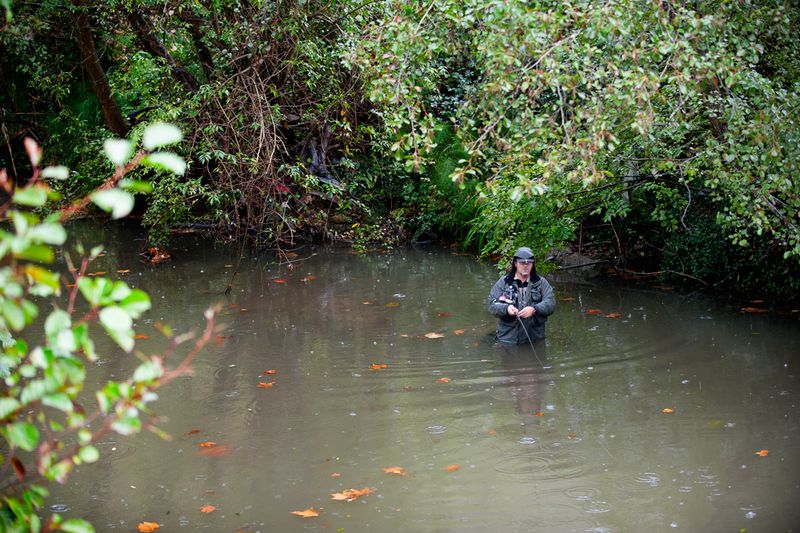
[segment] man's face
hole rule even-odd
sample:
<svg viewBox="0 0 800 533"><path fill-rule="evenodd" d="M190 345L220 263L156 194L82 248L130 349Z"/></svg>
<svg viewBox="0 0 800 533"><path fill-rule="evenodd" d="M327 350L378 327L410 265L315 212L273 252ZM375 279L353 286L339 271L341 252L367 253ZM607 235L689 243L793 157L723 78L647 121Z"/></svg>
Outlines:
<svg viewBox="0 0 800 533"><path fill-rule="evenodd" d="M529 274L533 266L534 260L532 259L516 259L516 264L518 271L522 274Z"/></svg>

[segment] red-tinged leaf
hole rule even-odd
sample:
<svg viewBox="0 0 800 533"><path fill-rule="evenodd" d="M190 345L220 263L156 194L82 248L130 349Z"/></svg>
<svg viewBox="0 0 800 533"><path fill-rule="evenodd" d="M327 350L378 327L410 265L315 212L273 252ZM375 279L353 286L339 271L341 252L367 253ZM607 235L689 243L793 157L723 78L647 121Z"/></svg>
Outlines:
<svg viewBox="0 0 800 533"><path fill-rule="evenodd" d="M622 314L618 313L609 313L604 316L607 318L621 318L622 316Z"/></svg>
<svg viewBox="0 0 800 533"><path fill-rule="evenodd" d="M452 312L448 312L444 311L445 312L437 312L437 317L443 318L446 317L450 317L452 316Z"/></svg>
<svg viewBox="0 0 800 533"><path fill-rule="evenodd" d="M282 279L274 279L272 280L274 283L283 284L287 283L289 281L286 279L280 278Z"/></svg>
<svg viewBox="0 0 800 533"><path fill-rule="evenodd" d="M660 411L665 414L670 414L674 413L674 409L670 408L664 408Z"/></svg>
<svg viewBox="0 0 800 533"><path fill-rule="evenodd" d="M149 339L149 336L145 334L138 334L134 335L134 337L135 340L140 340Z"/></svg>
<svg viewBox="0 0 800 533"><path fill-rule="evenodd" d="M453 330L453 334L456 335L462 335L466 332L465 331L464 329L455 329L457 330Z"/></svg>
<svg viewBox="0 0 800 533"><path fill-rule="evenodd" d="M303 518L308 518L315 517L319 516L319 512L315 510L312 508L308 508L308 509L301 511L292 511L291 514L302 517Z"/></svg>
<svg viewBox="0 0 800 533"><path fill-rule="evenodd" d="M755 307L742 307L741 310L742 313L756 314L761 313L767 313L768 311L767 309Z"/></svg>
<svg viewBox="0 0 800 533"><path fill-rule="evenodd" d="M402 467L398 467L396 466L394 467L387 467L383 468L383 471L387 473L396 475L405 476L407 475L407 471Z"/></svg>
<svg viewBox="0 0 800 533"><path fill-rule="evenodd" d="M93 272L85 274L88 276L102 276L106 274L106 272L104 271L97 271L99 272Z"/></svg>
<svg viewBox="0 0 800 533"><path fill-rule="evenodd" d="M388 365L386 364L380 364L374 363L369 367L373 370L379 370L388 368Z"/></svg>
<svg viewBox="0 0 800 533"><path fill-rule="evenodd" d="M433 332L429 332L423 336L429 339L437 339L445 337L445 335L441 333Z"/></svg>
<svg viewBox="0 0 800 533"><path fill-rule="evenodd" d="M202 442L198 445L202 448L212 448L217 446L217 443L212 441L204 441L206 442Z"/></svg>
<svg viewBox="0 0 800 533"><path fill-rule="evenodd" d="M258 382L257 387L260 388L269 388L273 387L276 382L274 381L270 382Z"/></svg>
<svg viewBox="0 0 800 533"><path fill-rule="evenodd" d="M497 435L497 431L494 429L492 429L488 431L487 434L491 436L495 436Z"/></svg>
<svg viewBox="0 0 800 533"><path fill-rule="evenodd" d="M545 416L543 412L539 411L538 411L534 413L534 416L539 417L543 417Z"/></svg>
<svg viewBox="0 0 800 533"><path fill-rule="evenodd" d="M444 470L448 472L454 472L460 470L461 466L458 464L452 464L445 467Z"/></svg>
<svg viewBox="0 0 800 533"><path fill-rule="evenodd" d="M309 275L305 277L300 280L304 282L309 282L313 281L317 279L316 276L312 275Z"/></svg>
<svg viewBox="0 0 800 533"><path fill-rule="evenodd" d="M201 430L196 428L194 428L185 433L185 436L189 436L200 433Z"/></svg>
<svg viewBox="0 0 800 533"><path fill-rule="evenodd" d="M754 452L756 456L765 457L769 455L769 451L765 449L761 450Z"/></svg>
<svg viewBox="0 0 800 533"><path fill-rule="evenodd" d="M206 457L221 457L229 454L229 450L228 446L224 445L217 445L207 448L200 448L198 451L198 455Z"/></svg>
<svg viewBox="0 0 800 533"><path fill-rule="evenodd" d="M150 522L142 522L137 525L137 530L141 533L152 533L160 529L160 525L158 523Z"/></svg>
<svg viewBox="0 0 800 533"><path fill-rule="evenodd" d="M226 337L221 335L216 335L214 339L215 343L217 346L221 346L223 342Z"/></svg>
<svg viewBox="0 0 800 533"><path fill-rule="evenodd" d="M599 315L603 312L599 309L590 309L586 311L587 316L588 315Z"/></svg>
<svg viewBox="0 0 800 533"><path fill-rule="evenodd" d="M16 477L21 484L25 481L26 470L22 462L15 456L11 457L10 461L13 467Z"/></svg>
<svg viewBox="0 0 800 533"><path fill-rule="evenodd" d="M279 193L284 194L288 193L290 191L289 188L284 185L280 183L275 183L274 187ZM292 253L294 252L290 252L288 253ZM288 258L288 254L287 252L287 256Z"/></svg>
<svg viewBox="0 0 800 533"><path fill-rule="evenodd" d="M273 375L277 374L277 370L275 369L268 369L263 372L263 375Z"/></svg>
<svg viewBox="0 0 800 533"><path fill-rule="evenodd" d="M436 380L439 383L448 383L452 380L448 377L443 377Z"/></svg>
<svg viewBox="0 0 800 533"><path fill-rule="evenodd" d="M206 514L214 512L216 509L216 507L212 505L205 505L200 508L201 513L206 513Z"/></svg>
<svg viewBox="0 0 800 533"><path fill-rule="evenodd" d="M366 487L362 489L346 489L345 491L331 494L331 499L337 501L345 501L350 502L358 499L373 492L376 489Z"/></svg>

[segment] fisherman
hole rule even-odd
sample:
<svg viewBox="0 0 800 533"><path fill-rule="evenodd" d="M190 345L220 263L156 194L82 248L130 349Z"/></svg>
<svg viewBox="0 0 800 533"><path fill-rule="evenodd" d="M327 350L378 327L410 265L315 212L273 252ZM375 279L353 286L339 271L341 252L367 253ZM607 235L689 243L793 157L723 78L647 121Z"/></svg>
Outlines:
<svg viewBox="0 0 800 533"><path fill-rule="evenodd" d="M499 319L496 332L496 340L503 345L511 345L533 343L543 340L545 336L545 326L548 316L554 312L556 305L553 288L546 279L537 274L532 250L527 247L520 247L514 254L509 272L495 283L491 290L488 300L488 308L490 313Z"/></svg>

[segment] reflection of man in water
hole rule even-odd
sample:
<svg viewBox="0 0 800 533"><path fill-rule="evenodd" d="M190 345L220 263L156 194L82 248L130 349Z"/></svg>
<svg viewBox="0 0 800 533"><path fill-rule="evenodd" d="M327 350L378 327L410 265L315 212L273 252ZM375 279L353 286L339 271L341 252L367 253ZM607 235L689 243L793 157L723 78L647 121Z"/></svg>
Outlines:
<svg viewBox="0 0 800 533"><path fill-rule="evenodd" d="M554 312L556 305L554 291L548 281L536 273L535 260L531 248L521 247L514 254L510 271L507 275L497 281L492 288L488 300L488 308L490 313L499 319L495 339L502 344L526 344L544 339L547 317Z"/></svg>
<svg viewBox="0 0 800 533"><path fill-rule="evenodd" d="M543 341L535 342L536 358L531 359L531 346L504 346L501 357L501 363L507 375L507 384L514 399L517 413L536 417L543 409L540 387L540 381L547 376L546 347Z"/></svg>

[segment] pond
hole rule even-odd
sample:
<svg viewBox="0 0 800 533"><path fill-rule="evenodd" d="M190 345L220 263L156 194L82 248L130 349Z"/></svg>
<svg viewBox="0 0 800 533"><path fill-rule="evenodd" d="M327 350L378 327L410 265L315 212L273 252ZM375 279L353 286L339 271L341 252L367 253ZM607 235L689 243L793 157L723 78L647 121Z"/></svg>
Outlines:
<svg viewBox="0 0 800 533"><path fill-rule="evenodd" d="M138 349L151 354L164 350L155 323L168 323L178 331L203 328L202 312L214 302L223 305L219 320L225 326L194 363L193 372L161 389L155 407L170 441L148 432L133 438L107 436L99 444L101 462L78 468L65 487L54 487L48 510L90 520L99 531L135 531L139 522L157 522L163 531L332 531L463 532L796 531L800 524L800 426L797 408L800 335L797 318L743 313L708 299L682 296L660 287L636 287L551 275L559 307L548 323L546 346L501 349L490 341L495 322L485 309L486 294L499 275L495 266L437 247L408 248L385 254L356 255L340 249L302 248L291 259L292 269L272 253L255 256L204 244L175 250L169 263L145 266L137 255L143 244L119 228L108 228L96 239L113 244L91 269L112 273L151 294L153 309L137 325ZM104 344L100 361L90 365L88 389L130 375L139 361ZM291 513L312 508L320 515L306 519ZM356 498L351 501L332 500L336 492Z"/></svg>

